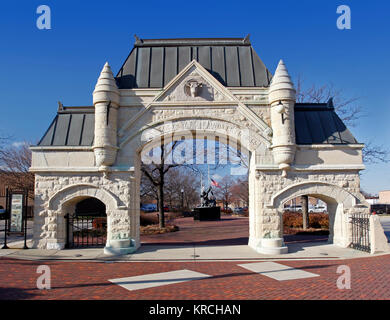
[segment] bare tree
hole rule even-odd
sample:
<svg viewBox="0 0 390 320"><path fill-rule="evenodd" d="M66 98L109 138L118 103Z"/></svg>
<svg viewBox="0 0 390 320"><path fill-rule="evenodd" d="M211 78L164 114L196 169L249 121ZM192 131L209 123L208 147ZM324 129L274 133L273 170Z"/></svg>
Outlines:
<svg viewBox="0 0 390 320"><path fill-rule="evenodd" d="M335 110L339 116L348 126L352 127L356 125L357 120L364 116L363 109L358 103L359 97L346 98L342 91L337 89L331 84L320 86L312 85L308 87L305 87L302 77L298 77L296 82L297 94L297 102L306 102L325 103L332 99ZM366 143L363 152L363 161L366 163L390 162L389 154L390 152L382 146L374 144L371 141Z"/></svg>
<svg viewBox="0 0 390 320"><path fill-rule="evenodd" d="M222 200L224 207L225 211L227 209L232 200L232 193L231 189L234 183L233 179L229 176L225 176L221 181L220 184L219 182L220 187L217 192L217 196L218 196L220 200Z"/></svg>
<svg viewBox="0 0 390 320"><path fill-rule="evenodd" d="M233 197L239 200L245 204L245 206L248 206L249 202L249 190L248 179L238 179L232 186L230 190L233 195Z"/></svg>
<svg viewBox="0 0 390 320"><path fill-rule="evenodd" d="M186 166L178 166L178 167L170 169L166 174L164 178L164 201L172 207L182 208L181 207L183 199L184 204L184 208L189 208L198 204L199 200L199 180L195 174L195 173ZM141 179L140 194L142 203L146 203L155 200L159 204L157 187L152 184L149 178L148 178L143 174Z"/></svg>
<svg viewBox="0 0 390 320"><path fill-rule="evenodd" d="M297 103L311 102L318 103L327 103L331 98L332 100L336 111L340 117L347 125L352 127L356 125L356 121L363 116L363 111L362 107L358 103L360 97L345 98L342 91L335 88L332 84L328 84L320 86L312 85L309 87L304 87L304 80L298 76L296 88L297 88L296 99Z"/></svg>
<svg viewBox="0 0 390 320"><path fill-rule="evenodd" d="M182 201L183 199L185 209L195 205L199 202L199 182L197 178L193 172L187 166L183 166L172 169L168 173L166 179L166 187L164 191L165 196L171 206L182 207Z"/></svg>
<svg viewBox="0 0 390 320"><path fill-rule="evenodd" d="M164 202L164 194L165 176L170 169L174 167L178 166L178 164L166 164L166 160L172 152L177 144L177 141L170 144L164 144L164 138L162 138L160 146L157 148L160 148L160 157L158 163L154 163L147 165L143 163L141 165L141 171L150 181L157 189L158 204L159 218L159 227L161 228L165 227Z"/></svg>
<svg viewBox="0 0 390 320"><path fill-rule="evenodd" d="M147 178L143 173L141 176L140 189L140 193L141 203L149 203L153 201L155 199L158 206L159 201L158 200L158 194L156 186L151 182L149 178ZM157 212L159 210L157 206Z"/></svg>
<svg viewBox="0 0 390 320"><path fill-rule="evenodd" d="M365 146L363 150L363 162L373 164L378 163L385 163L390 162L389 153L387 149L380 145L376 145L371 141L365 143Z"/></svg>
<svg viewBox="0 0 390 320"><path fill-rule="evenodd" d="M22 144L17 146L13 145L0 149L0 177L3 183L8 186L13 188L22 189L34 190L34 174L28 171L31 165L31 152L29 148L29 144L26 142ZM33 195L33 191L31 194Z"/></svg>

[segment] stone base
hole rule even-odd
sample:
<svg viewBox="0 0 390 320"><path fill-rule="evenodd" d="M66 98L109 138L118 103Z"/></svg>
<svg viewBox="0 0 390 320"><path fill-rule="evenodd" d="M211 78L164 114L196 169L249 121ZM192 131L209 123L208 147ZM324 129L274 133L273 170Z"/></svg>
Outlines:
<svg viewBox="0 0 390 320"><path fill-rule="evenodd" d="M65 249L65 243L63 242L59 242L51 240L43 239L33 239L32 244L32 248L34 249L53 250L61 250Z"/></svg>
<svg viewBox="0 0 390 320"><path fill-rule="evenodd" d="M377 215L371 215L370 218L370 234L371 252L369 253L373 254L381 252L389 252L390 250L389 244L383 228Z"/></svg>
<svg viewBox="0 0 390 320"><path fill-rule="evenodd" d="M124 239L122 240L109 240L106 245L104 249L104 254L113 255L123 255L127 254L134 253L137 249L135 245L135 241L132 239Z"/></svg>
<svg viewBox="0 0 390 320"><path fill-rule="evenodd" d="M220 215L221 215L220 211L220 207L219 206L217 207L199 207L194 209L194 220L205 221L216 220L220 220Z"/></svg>
<svg viewBox="0 0 390 320"><path fill-rule="evenodd" d="M266 239L262 238L260 244L256 249L257 252L263 254L269 254L273 255L284 254L288 253L288 247L284 245L284 243L283 238L278 238Z"/></svg>
<svg viewBox="0 0 390 320"><path fill-rule="evenodd" d="M136 248L134 247L120 248L104 247L104 254L109 255L124 255L128 254L133 253L136 251Z"/></svg>

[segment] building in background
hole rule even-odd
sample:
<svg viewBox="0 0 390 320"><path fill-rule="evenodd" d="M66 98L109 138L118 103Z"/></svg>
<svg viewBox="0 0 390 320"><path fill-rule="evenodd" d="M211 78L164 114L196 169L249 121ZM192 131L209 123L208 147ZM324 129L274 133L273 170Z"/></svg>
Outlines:
<svg viewBox="0 0 390 320"><path fill-rule="evenodd" d="M381 204L390 204L390 190L386 190L384 191L380 191L379 194L379 198L378 203Z"/></svg>
<svg viewBox="0 0 390 320"><path fill-rule="evenodd" d="M365 197L366 201L371 205L377 204L380 203L379 200L379 196L369 196Z"/></svg>

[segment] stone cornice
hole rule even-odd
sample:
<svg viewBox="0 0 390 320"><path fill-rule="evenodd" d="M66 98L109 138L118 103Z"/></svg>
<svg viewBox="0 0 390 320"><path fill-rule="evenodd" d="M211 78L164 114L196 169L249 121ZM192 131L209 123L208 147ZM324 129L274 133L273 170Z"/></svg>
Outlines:
<svg viewBox="0 0 390 320"><path fill-rule="evenodd" d="M298 172L307 171L311 172L316 171L358 171L363 170L365 169L365 165L361 164L338 164L334 165L292 165L291 168L292 171L300 171ZM256 165L255 169L259 171L278 171L280 170L277 164L266 164L264 165Z"/></svg>
<svg viewBox="0 0 390 320"><path fill-rule="evenodd" d="M29 170L30 172L37 173L44 172L48 173L69 172L76 174L79 173L97 173L101 172L98 167L44 167L46 168L40 167L33 168L32 166ZM115 166L111 167L108 167L108 172L135 172L134 167L126 167Z"/></svg>
<svg viewBox="0 0 390 320"><path fill-rule="evenodd" d="M93 147L91 146L32 146L31 145L30 150L35 151L89 151L93 152Z"/></svg>
<svg viewBox="0 0 390 320"><path fill-rule="evenodd" d="M363 144L313 144L309 145L297 145L297 149L346 149L344 148L353 149L360 149L364 148L365 145Z"/></svg>

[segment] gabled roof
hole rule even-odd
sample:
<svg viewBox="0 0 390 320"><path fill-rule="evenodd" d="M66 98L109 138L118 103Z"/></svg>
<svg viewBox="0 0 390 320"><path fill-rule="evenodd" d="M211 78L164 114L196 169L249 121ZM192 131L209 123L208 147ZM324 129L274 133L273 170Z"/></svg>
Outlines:
<svg viewBox="0 0 390 320"><path fill-rule="evenodd" d="M304 145L307 144L354 144L358 143L354 137L337 114L331 101L328 103L295 103L295 121L296 143Z"/></svg>
<svg viewBox="0 0 390 320"><path fill-rule="evenodd" d="M272 76L252 47L248 36L244 38L219 38L213 39L209 38L179 39L141 39L137 38L133 48L116 77L119 89L142 88L162 88L180 72L190 61L195 60L211 73L215 78L225 86L232 87L264 87L269 86Z"/></svg>

